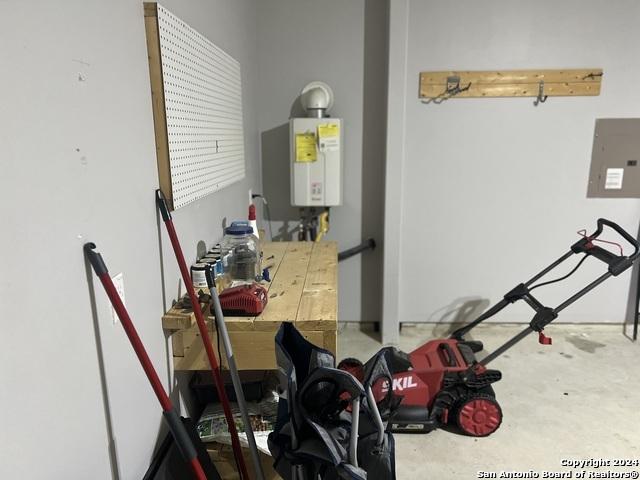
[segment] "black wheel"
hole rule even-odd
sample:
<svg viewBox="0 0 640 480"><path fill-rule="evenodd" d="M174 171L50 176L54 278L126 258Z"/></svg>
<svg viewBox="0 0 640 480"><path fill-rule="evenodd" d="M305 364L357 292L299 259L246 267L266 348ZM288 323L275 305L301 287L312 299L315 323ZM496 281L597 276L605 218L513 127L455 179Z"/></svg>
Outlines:
<svg viewBox="0 0 640 480"><path fill-rule="evenodd" d="M454 417L457 425L464 434L471 436L478 437L482 437L490 435L498 429L502 421L502 412L500 407L494 396L478 392L470 392L465 397L461 398L455 408Z"/></svg>
<svg viewBox="0 0 640 480"><path fill-rule="evenodd" d="M353 358L345 358L337 364L337 369L343 370L348 372L355 377L358 381L363 382L364 380L364 364L360 360Z"/></svg>

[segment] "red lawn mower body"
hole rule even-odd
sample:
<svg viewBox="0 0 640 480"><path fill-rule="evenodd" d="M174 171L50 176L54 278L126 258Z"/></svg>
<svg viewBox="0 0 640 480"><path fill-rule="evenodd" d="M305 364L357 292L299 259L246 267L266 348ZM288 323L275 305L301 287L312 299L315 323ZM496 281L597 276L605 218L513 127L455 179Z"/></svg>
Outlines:
<svg viewBox="0 0 640 480"><path fill-rule="evenodd" d="M396 350L393 356L398 358L390 380L394 393L402 398L401 404L389 421L392 432L425 432L451 424L456 425L461 432L473 436L487 436L497 430L502 420L502 412L496 400L492 384L501 379L501 372L485 366L532 333L537 332L539 341L542 345L550 345L552 340L544 335L543 329L558 317L559 313L609 278L627 271L640 255L640 246L636 239L614 222L602 218L597 220L597 230L591 235L582 234L582 238L571 246L569 251L529 280L516 286L499 301L469 324L453 332L450 338L431 340L407 355ZM478 361L475 354L483 350L482 342L465 340L464 336L482 322L495 315L509 305L521 300L534 310L533 318L527 327L504 344ZM534 289L563 281L577 271L587 258L594 258L606 264L607 270L586 286L554 308L543 305L532 293ZM576 253L584 256L570 272L563 276L550 281L540 282L542 278ZM634 248L634 253L628 256L623 255L622 246L614 242L598 239L605 227L612 229ZM619 254L598 246L595 241L618 246Z"/></svg>
<svg viewBox="0 0 640 480"><path fill-rule="evenodd" d="M436 394L442 389L445 373L466 371L467 366L457 347L457 341L449 339L439 339L430 341L408 354L414 370L394 374L392 388L396 394L403 396L403 405L425 405L425 398L427 407L431 407ZM445 355L446 351L440 345L447 344L454 353L457 366L449 366Z"/></svg>
<svg viewBox="0 0 640 480"><path fill-rule="evenodd" d="M475 352L483 348L479 342L462 342L455 339L438 339L427 342L407 355L412 367L404 372L395 373L392 380L393 393L403 398L401 404L391 421L391 429L396 432L427 432L453 422L464 434L474 436L486 436L497 430L502 420L502 412L496 400L491 384L501 379L501 373L496 370L489 370L476 361Z"/></svg>

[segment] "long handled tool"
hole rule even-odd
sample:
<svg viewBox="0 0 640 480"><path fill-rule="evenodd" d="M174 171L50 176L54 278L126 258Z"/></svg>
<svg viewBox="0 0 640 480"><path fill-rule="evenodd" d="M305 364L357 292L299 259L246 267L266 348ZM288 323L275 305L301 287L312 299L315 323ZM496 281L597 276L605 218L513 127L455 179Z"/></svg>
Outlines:
<svg viewBox="0 0 640 480"><path fill-rule="evenodd" d="M241 413L256 475L257 480L264 480L264 475L258 449L252 429L244 394L230 340L226 326L219 297L216 288L212 272L209 267L205 273L212 300L212 304L215 317L217 331L222 340L236 396L239 409Z"/></svg>
<svg viewBox="0 0 640 480"><path fill-rule="evenodd" d="M156 190L156 202L164 222L179 266L180 272L192 305L200 334L211 369L218 396L221 402L231 438L234 455L241 479L250 480L242 452L238 434L220 372L219 364L210 341L202 311L199 307L200 303L196 294L173 223L172 218L161 190ZM250 425L245 425L245 428L250 429Z"/></svg>
<svg viewBox="0 0 640 480"><path fill-rule="evenodd" d="M164 418L184 459L190 466L197 480L208 480L198 459L196 450L188 434L162 384L141 341L124 305L110 277L106 266L100 254L94 251L97 246L93 243L86 243L84 247L84 251L94 271L100 280L114 309L118 316L135 352L163 410Z"/></svg>

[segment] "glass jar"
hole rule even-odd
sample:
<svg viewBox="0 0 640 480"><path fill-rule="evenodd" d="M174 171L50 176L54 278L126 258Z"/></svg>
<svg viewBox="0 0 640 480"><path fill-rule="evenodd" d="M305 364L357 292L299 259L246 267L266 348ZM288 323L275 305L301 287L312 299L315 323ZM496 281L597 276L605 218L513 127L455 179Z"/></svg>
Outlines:
<svg viewBox="0 0 640 480"><path fill-rule="evenodd" d="M260 258L260 251L258 239L252 233L253 231L250 225L241 223L235 223L225 229L225 233L221 245L221 251L223 270L230 286L234 286L242 284L250 284L259 280L261 271Z"/></svg>

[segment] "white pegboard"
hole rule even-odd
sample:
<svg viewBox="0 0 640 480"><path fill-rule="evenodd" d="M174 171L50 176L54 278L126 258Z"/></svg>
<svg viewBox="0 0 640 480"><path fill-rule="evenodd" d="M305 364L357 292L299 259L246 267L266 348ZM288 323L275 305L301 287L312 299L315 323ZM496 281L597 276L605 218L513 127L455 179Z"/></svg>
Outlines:
<svg viewBox="0 0 640 480"><path fill-rule="evenodd" d="M184 22L158 4L157 12L168 141L173 207L177 209L244 178L245 174L244 143L240 63Z"/></svg>

